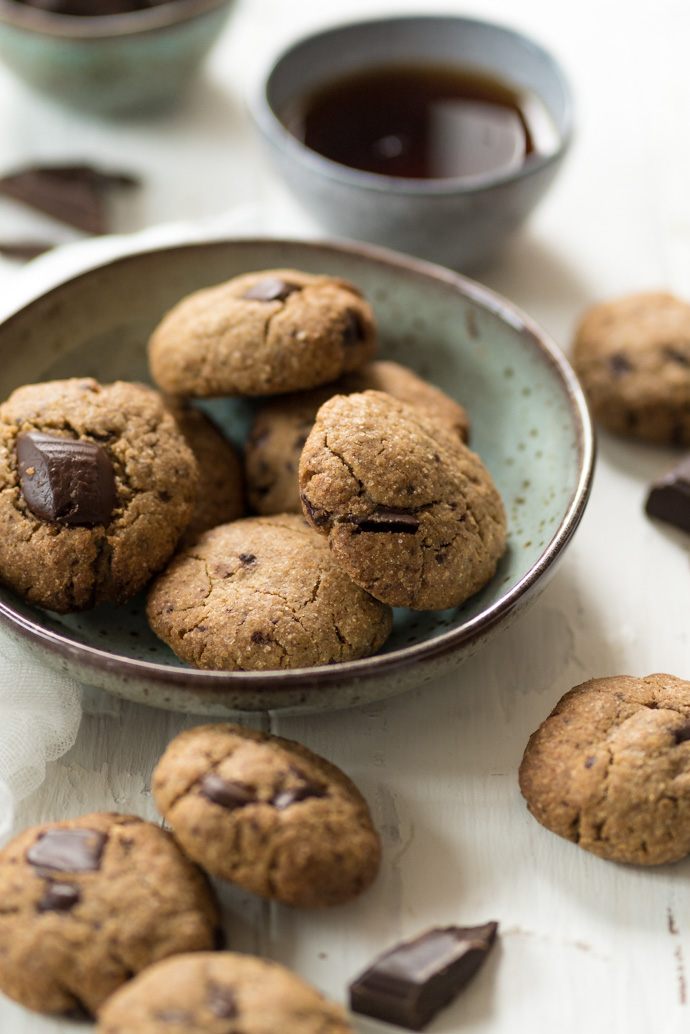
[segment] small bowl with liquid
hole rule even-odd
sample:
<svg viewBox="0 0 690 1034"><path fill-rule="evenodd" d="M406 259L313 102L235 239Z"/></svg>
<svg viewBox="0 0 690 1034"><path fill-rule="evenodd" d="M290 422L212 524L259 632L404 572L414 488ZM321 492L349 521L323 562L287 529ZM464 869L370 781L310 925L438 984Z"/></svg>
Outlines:
<svg viewBox="0 0 690 1034"><path fill-rule="evenodd" d="M523 222L550 186L567 152L572 136L572 98L568 82L554 58L534 41L509 28L469 18L442 15L393 17L339 25L295 42L275 60L251 102L254 119L289 190L328 234L386 246L466 272L473 272L491 259Z"/></svg>

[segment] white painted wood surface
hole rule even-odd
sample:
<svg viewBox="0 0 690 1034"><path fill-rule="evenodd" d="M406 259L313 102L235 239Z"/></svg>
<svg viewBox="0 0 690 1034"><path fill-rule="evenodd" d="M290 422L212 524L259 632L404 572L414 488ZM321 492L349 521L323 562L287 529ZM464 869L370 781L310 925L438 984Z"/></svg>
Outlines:
<svg viewBox="0 0 690 1034"><path fill-rule="evenodd" d="M690 538L647 521L641 511L648 483L677 458L671 453L602 436L593 494L581 528L553 580L532 608L498 640L445 679L387 702L346 712L306 717L256 716L245 721L299 740L343 767L366 793L384 838L384 862L379 880L364 898L348 906L315 915L259 903L231 889L223 889L231 947L266 954L295 969L337 1000L344 1001L346 984L379 950L432 924L500 921L501 943L473 985L428 1027L434 1034L542 1034L679 1034L690 1029L690 861L649 870L606 863L551 835L530 819L517 788L517 769L527 738L565 690L592 676L663 671L690 678ZM482 279L524 308L568 351L575 319L594 300L643 289L666 288L690 298L690 8L684 0L558 3L549 0L485 0L480 4L438 0L432 7L492 18L532 33L559 56L573 81L578 103L578 136L563 174L528 226ZM309 225L286 201L258 152L244 106L244 86L270 49L310 26L373 12L427 10L427 4L374 0L241 0L207 70L183 109L161 120L108 125L74 116L30 95L0 70L0 155L6 168L24 161L81 158L138 171L147 183L134 208L121 212L121 229L134 229L168 220L210 217L237 204L256 203L271 232L309 232ZM148 789L151 769L172 735L197 721L125 703L89 691L77 744L49 769L45 785L19 808L18 827L107 807L157 817ZM55 1034L83 1028L32 1015L1 998L0 1034ZM0 264L0 300L22 292L32 274ZM371 1034L388 1028L356 1017L355 1029ZM2 206L0 226L18 217Z"/></svg>

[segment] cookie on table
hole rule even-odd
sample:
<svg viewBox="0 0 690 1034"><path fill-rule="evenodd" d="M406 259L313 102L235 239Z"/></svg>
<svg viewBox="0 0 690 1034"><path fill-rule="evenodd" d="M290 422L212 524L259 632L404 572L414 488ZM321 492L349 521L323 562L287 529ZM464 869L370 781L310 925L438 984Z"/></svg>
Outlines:
<svg viewBox="0 0 690 1034"><path fill-rule="evenodd" d="M676 861L690 853L690 683L668 674L654 674L646 677L618 676L591 680L568 691L529 740L520 769L520 786L532 815L545 827L590 852L610 860L650 865Z"/></svg>
<svg viewBox="0 0 690 1034"><path fill-rule="evenodd" d="M198 464L199 476L195 508L180 544L190 543L202 532L216 526L243 517L245 510L244 466L238 449L229 441L211 418L196 407L185 404L185 400L167 398L166 403Z"/></svg>
<svg viewBox="0 0 690 1034"><path fill-rule="evenodd" d="M231 952L183 954L157 963L136 977L112 996L99 1012L97 1034L228 1034L235 1031L239 1034L353 1034L343 1010L302 979L278 963L253 956Z"/></svg>
<svg viewBox="0 0 690 1034"><path fill-rule="evenodd" d="M256 413L245 449L245 457L249 502L257 513L301 512L298 476L299 458L320 406L335 395L374 390L383 391L404 402L421 407L447 421L465 443L469 437L469 418L464 408L438 388L422 379L410 369L392 361L374 361L328 385L305 392L278 397L265 402Z"/></svg>
<svg viewBox="0 0 690 1034"><path fill-rule="evenodd" d="M16 390L0 409L0 580L31 603L62 613L87 609L105 600L120 604L138 592L169 559L190 519L195 504L198 470L196 461L158 393L146 387L124 382L102 385L90 378L77 378L25 386Z"/></svg>
<svg viewBox="0 0 690 1034"><path fill-rule="evenodd" d="M66 1014L95 1013L107 996L146 965L177 952L212 950L217 938L219 912L206 878L182 852L171 835L158 826L131 815L92 813L73 820L51 823L27 829L11 841L0 853L0 990L21 1004L35 1011Z"/></svg>
<svg viewBox="0 0 690 1034"><path fill-rule="evenodd" d="M629 437L658 443L685 446L690 445L690 305L667 293L656 292L634 295L596 305L586 312L577 329L573 349L573 365L581 381L596 420L609 430Z"/></svg>
<svg viewBox="0 0 690 1034"><path fill-rule="evenodd" d="M149 341L149 361L152 378L163 391L175 395L202 397L229 395L256 396L278 394L307 389L332 380L372 359L377 343L374 313L358 288L343 279L286 269L275 269L241 275L221 285L199 291L183 299L163 319Z"/></svg>
<svg viewBox="0 0 690 1034"><path fill-rule="evenodd" d="M153 583L147 597L147 615L151 628L182 659L194 667L221 670L270 670L329 664L371 655L386 641L392 627L392 611L358 586L339 567L321 536L316 535L301 516L287 514L243 519L211 529L181 551Z"/></svg>
<svg viewBox="0 0 690 1034"><path fill-rule="evenodd" d="M416 609L443 609L459 605L484 586L493 576L506 544L506 518L501 498L484 464L446 425L420 410L380 392L370 392L334 397L321 408L300 459L299 477L303 511L311 525L327 538L332 555L351 578L378 599L391 605Z"/></svg>
<svg viewBox="0 0 690 1034"><path fill-rule="evenodd" d="M229 724L203 725L180 734L170 743L153 773L152 790L157 806L185 852L206 870L262 897L305 908L334 906L355 898L371 884L379 868L380 842L366 802L350 779L334 765L294 741Z"/></svg>

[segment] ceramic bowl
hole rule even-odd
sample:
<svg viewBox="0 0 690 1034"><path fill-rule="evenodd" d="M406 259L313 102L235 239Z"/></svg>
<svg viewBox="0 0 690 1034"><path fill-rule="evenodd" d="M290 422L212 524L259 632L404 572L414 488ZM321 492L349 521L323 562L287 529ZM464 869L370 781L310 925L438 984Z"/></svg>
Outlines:
<svg viewBox="0 0 690 1034"><path fill-rule="evenodd" d="M44 11L13 0L0 0L0 60L30 86L68 106L100 115L117 116L148 113L174 104L182 95L216 39L235 0L171 0L157 6L125 14L106 16L71 16Z"/></svg>
<svg viewBox="0 0 690 1034"><path fill-rule="evenodd" d="M589 494L594 458L592 427L579 385L562 353L530 319L486 288L444 269L375 248L263 239L205 243L132 254L81 275L48 292L0 324L0 399L23 383L79 375L107 382L117 378L147 380L146 341L163 314L185 294L244 272L273 267L289 267L345 277L360 286L374 306L380 329L380 355L406 364L466 405L472 421L472 444L492 474L505 502L509 529L507 550L491 583L460 607L442 612L396 611L392 637L375 657L315 668L264 672L196 671L185 666L147 629L142 596L119 608L103 605L85 613L61 617L26 605L7 589L0 589L0 624L49 665L123 697L174 710L222 717L238 710L314 711L345 707L394 695L449 671L507 626L542 590L580 521ZM251 402L220 398L205 405L238 444L247 433Z"/></svg>
<svg viewBox="0 0 690 1034"><path fill-rule="evenodd" d="M494 257L543 196L561 166L571 140L573 124L571 92L563 72L552 56L534 41L510 29L482 21L452 16L414 16L388 18L336 26L294 43L274 60L249 101L254 119L276 167L291 192L328 234L370 242L418 256L465 272L477 270ZM533 156L515 170L464 178L406 179L359 171L329 160L304 145L280 120L301 99L329 83L370 70L393 65L468 69L506 83L536 101L549 123L547 153Z"/></svg>

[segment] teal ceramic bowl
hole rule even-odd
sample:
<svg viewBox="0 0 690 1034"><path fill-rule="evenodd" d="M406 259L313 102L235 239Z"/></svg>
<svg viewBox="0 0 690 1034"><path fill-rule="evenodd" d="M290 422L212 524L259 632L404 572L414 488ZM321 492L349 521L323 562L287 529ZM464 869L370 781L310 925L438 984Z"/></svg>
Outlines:
<svg viewBox="0 0 690 1034"><path fill-rule="evenodd" d="M119 116L148 113L172 105L180 99L224 25L235 0L171 0L158 6L126 14L106 16L70 16L43 11L12 0L0 0L0 60L31 87L70 107L103 116Z"/></svg>
<svg viewBox="0 0 690 1034"><path fill-rule="evenodd" d="M105 383L117 378L146 380L146 339L163 314L185 294L247 271L284 267L338 275L357 283L373 303L380 329L380 355L408 365L466 405L472 422L472 445L490 470L506 505L509 527L508 548L491 583L460 607L442 612L396 611L393 634L375 657L315 668L262 672L195 671L182 664L147 628L142 596L119 608L103 606L82 614L61 617L28 606L7 590L0 588L0 622L37 657L54 667L118 695L168 709L220 717L243 710L317 711L351 706L397 694L450 671L508 626L544 587L578 526L589 494L594 462L593 434L587 408L578 383L562 353L529 318L488 289L447 270L370 247L273 240L238 240L191 245L131 255L86 273L46 293L0 325L0 399L23 383L90 374ZM210 412L239 444L246 434L250 416L249 401L218 399L207 404Z"/></svg>

